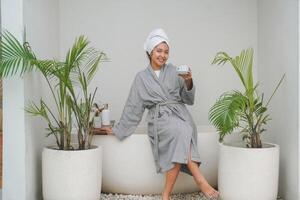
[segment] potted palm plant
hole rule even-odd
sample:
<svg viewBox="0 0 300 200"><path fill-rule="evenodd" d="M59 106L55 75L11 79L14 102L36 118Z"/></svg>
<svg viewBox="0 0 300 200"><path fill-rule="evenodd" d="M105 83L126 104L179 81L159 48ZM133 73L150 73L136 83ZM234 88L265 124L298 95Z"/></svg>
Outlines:
<svg viewBox="0 0 300 200"><path fill-rule="evenodd" d="M224 64L229 62L234 69L240 80L245 90L241 91L235 90L223 93L211 108L209 112L209 120L216 128L220 136L220 147L218 177L218 186L222 200L269 200L276 199L278 187L279 161L279 146L275 144L261 142L261 134L266 130L265 126L270 119L267 109L271 100L284 78L282 77L269 99L265 103L263 94L258 93L258 83L254 84L253 75L253 49L249 49L241 51L240 55L233 58L224 52L218 52L213 60L212 64ZM242 135L242 142L224 142L224 137L236 130Z"/></svg>
<svg viewBox="0 0 300 200"><path fill-rule="evenodd" d="M99 199L101 191L102 161L102 152L101 147L92 146L94 113L93 115L92 108L97 88L91 94L88 90L88 84L94 76L98 68L100 63L107 60L105 54L88 46L89 42L84 36L80 36L69 51L63 61L38 59L32 51L28 42L21 43L9 32L5 31L2 35L1 44L1 60L0 77L2 78L18 74L22 75L27 72L35 69L39 71L45 79L49 89L54 105L49 105L41 98L39 103L32 102L26 107L26 111L35 116L43 118L47 124L47 136L53 136L57 144L53 146L45 147L42 154L42 162L43 196L45 200L49 199L62 200L70 199L75 200L80 200L84 199L91 200ZM71 133L76 132L76 137ZM73 142L75 137L78 142Z"/></svg>

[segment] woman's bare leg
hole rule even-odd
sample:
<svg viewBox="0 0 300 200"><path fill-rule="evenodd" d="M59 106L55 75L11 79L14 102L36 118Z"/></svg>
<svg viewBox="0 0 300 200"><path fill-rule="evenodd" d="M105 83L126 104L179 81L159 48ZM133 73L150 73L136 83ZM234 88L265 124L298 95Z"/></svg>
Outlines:
<svg viewBox="0 0 300 200"><path fill-rule="evenodd" d="M164 190L162 196L162 200L168 200L170 199L170 195L173 189L173 187L174 185L180 170L181 165L178 163L176 163L174 167L170 170L166 172L166 180Z"/></svg>
<svg viewBox="0 0 300 200"><path fill-rule="evenodd" d="M205 178L202 174L197 163L191 160L190 156L187 165L193 176L197 184L201 191L206 197L211 198L218 198L219 194L218 190L217 192L212 186L211 187Z"/></svg>

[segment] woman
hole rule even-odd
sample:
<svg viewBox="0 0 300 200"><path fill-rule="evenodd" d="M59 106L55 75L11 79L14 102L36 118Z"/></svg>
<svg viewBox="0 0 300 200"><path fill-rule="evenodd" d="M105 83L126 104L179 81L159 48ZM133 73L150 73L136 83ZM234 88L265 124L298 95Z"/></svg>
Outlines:
<svg viewBox="0 0 300 200"><path fill-rule="evenodd" d="M175 67L171 64L166 64L169 56L169 44L168 37L162 29L156 29L149 34L144 46L150 61L149 67L137 74L133 83L119 123L113 128L102 128L101 130L114 135L121 140L132 134L141 120L145 109L149 110L147 118L148 126L148 134L151 144L157 171L159 173L166 173L166 181L162 197L163 200L169 200L170 195L180 170L193 176L197 184L206 197L213 198L218 198L218 192L210 186L199 170L200 158L197 148L197 130L192 118L185 105L186 104L190 105L194 104L195 87L193 84L191 71L184 75L178 75Z"/></svg>

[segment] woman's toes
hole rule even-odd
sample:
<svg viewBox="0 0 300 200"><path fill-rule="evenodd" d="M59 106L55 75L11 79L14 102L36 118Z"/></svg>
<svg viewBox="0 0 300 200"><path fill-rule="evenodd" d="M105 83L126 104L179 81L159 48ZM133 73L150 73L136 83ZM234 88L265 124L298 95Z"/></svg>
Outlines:
<svg viewBox="0 0 300 200"><path fill-rule="evenodd" d="M217 191L214 191L212 195L214 197L218 197L219 195Z"/></svg>
<svg viewBox="0 0 300 200"><path fill-rule="evenodd" d="M211 199L217 199L219 196L219 192L215 190L212 188L209 189L205 191L202 191L202 192L205 196L206 198Z"/></svg>
<svg viewBox="0 0 300 200"><path fill-rule="evenodd" d="M211 196L214 198L218 198L219 196L219 192L218 191L214 191L213 195Z"/></svg>

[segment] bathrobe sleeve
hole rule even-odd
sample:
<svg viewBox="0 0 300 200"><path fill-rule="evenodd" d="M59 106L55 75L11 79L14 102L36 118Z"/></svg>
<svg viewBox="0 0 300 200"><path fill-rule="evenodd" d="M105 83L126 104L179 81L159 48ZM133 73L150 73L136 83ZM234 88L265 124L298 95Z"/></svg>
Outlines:
<svg viewBox="0 0 300 200"><path fill-rule="evenodd" d="M133 133L140 122L142 118L145 108L142 100L139 93L139 88L143 84L139 84L138 77L136 77L131 87L130 92L128 97L119 122L114 128L113 126L113 132L116 137L120 140L122 140L129 136Z"/></svg>
<svg viewBox="0 0 300 200"><path fill-rule="evenodd" d="M195 86L193 82L192 87L190 90L188 90L185 82L183 78L179 77L180 87L180 95L184 103L188 105L193 105L194 103L195 90Z"/></svg>

